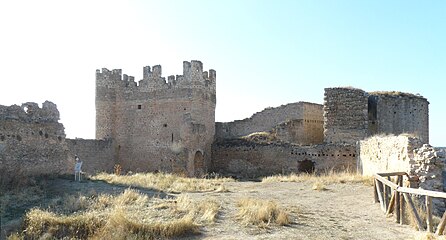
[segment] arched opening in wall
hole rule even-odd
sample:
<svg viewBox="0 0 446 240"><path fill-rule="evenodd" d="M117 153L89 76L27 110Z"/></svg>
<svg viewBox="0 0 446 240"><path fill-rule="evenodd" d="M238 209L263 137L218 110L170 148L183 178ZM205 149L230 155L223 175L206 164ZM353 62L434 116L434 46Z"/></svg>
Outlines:
<svg viewBox="0 0 446 240"><path fill-rule="evenodd" d="M309 173L313 173L315 169L315 163L313 161L309 160L298 161L298 171L301 172Z"/></svg>
<svg viewBox="0 0 446 240"><path fill-rule="evenodd" d="M196 176L200 176L204 174L204 168L205 166L204 161L204 157L201 151L197 151L195 154L194 159L194 175Z"/></svg>

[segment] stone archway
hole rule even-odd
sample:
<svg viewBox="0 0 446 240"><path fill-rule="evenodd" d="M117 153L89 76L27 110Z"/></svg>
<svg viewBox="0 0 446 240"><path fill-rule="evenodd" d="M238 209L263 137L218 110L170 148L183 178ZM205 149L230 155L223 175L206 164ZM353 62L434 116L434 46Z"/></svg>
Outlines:
<svg viewBox="0 0 446 240"><path fill-rule="evenodd" d="M204 175L205 169L205 165L203 153L201 151L197 151L194 156L194 175L196 176L200 176Z"/></svg>
<svg viewBox="0 0 446 240"><path fill-rule="evenodd" d="M301 172L309 173L313 173L315 169L315 163L313 161L305 159L306 160L300 161L298 161L298 171Z"/></svg>

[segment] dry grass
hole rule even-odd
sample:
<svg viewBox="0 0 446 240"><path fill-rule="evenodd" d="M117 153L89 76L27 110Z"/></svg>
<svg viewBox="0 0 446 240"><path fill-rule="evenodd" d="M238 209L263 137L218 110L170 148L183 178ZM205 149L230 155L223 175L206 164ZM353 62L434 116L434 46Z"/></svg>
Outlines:
<svg viewBox="0 0 446 240"><path fill-rule="evenodd" d="M397 91L375 91L373 92L369 92L370 95L379 95L390 96L394 96L399 97L397 96L405 97L409 97L424 98L421 95L417 94L408 93Z"/></svg>
<svg viewBox="0 0 446 240"><path fill-rule="evenodd" d="M173 192L199 192L214 191L220 189L224 183L235 181L231 178L218 178L210 179L188 178L179 176L174 174L164 173L139 173L131 175L120 175L101 173L90 178L94 180L102 180L112 184L120 184L124 185L155 189L160 191Z"/></svg>
<svg viewBox="0 0 446 240"><path fill-rule="evenodd" d="M288 212L280 208L276 202L272 201L248 198L244 198L237 202L238 212L236 216L238 220L242 223L246 225L253 225L261 227L266 227L271 224L284 225L290 224L291 221Z"/></svg>
<svg viewBox="0 0 446 240"><path fill-rule="evenodd" d="M313 190L322 191L328 190L325 185L321 182L318 181L314 183L312 187Z"/></svg>
<svg viewBox="0 0 446 240"><path fill-rule="evenodd" d="M416 240L446 240L446 236L439 236L432 233L420 232L413 238Z"/></svg>
<svg viewBox="0 0 446 240"><path fill-rule="evenodd" d="M24 224L24 232L20 235L14 235L10 237L21 237L35 239L71 238L80 239L148 239L170 238L199 233L199 225L211 224L216 221L220 206L215 199L206 199L202 201L193 201L187 196L182 195L176 199L169 199L151 198L134 190L129 189L117 196L101 195L93 197L78 196L76 200L68 196L59 207L52 210L33 209L26 214ZM75 207L69 206L71 204L77 205ZM72 212L70 215L62 213Z"/></svg>
<svg viewBox="0 0 446 240"><path fill-rule="evenodd" d="M423 224L424 229L427 229L427 224L426 220L427 218L427 214L425 208L425 206L419 203L419 202L415 197L415 199L412 197L417 212ZM414 216L413 215L411 208L410 208L408 203L405 203L404 208L405 206L405 214L404 219L406 223L408 222L410 226L417 229L418 227ZM441 218L437 216L433 215L432 218L432 224L434 228L434 232L441 220ZM430 236L425 235L428 237ZM426 238L429 239L431 238Z"/></svg>
<svg viewBox="0 0 446 240"><path fill-rule="evenodd" d="M273 134L269 132L255 132L245 136L241 137L241 139L254 142L273 142L278 140L276 136Z"/></svg>
<svg viewBox="0 0 446 240"><path fill-rule="evenodd" d="M373 177L367 176L363 176L359 174L346 171L347 172L339 172L330 171L320 174L311 174L305 173L297 174L293 173L288 175L278 175L266 177L261 180L265 183L274 182L312 182L322 184L337 184L342 183L340 184L351 183L360 183L366 185L373 186Z"/></svg>

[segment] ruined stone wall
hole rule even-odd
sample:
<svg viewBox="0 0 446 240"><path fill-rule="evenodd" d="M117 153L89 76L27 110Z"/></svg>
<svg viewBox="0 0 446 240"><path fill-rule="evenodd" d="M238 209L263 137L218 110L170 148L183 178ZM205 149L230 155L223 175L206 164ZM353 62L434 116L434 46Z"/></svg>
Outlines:
<svg viewBox="0 0 446 240"><path fill-rule="evenodd" d="M376 173L395 172L406 172L415 179L419 179L416 186L411 186L424 189L443 192L445 189L445 182L444 170L446 158L446 154L444 150L440 149L435 149L421 140L412 136L403 134L398 136L375 136L362 141L358 144L358 151L359 155L358 162L358 171L364 175L371 175ZM443 200L439 199L434 199L433 201L436 211L444 212L445 204Z"/></svg>
<svg viewBox="0 0 446 240"><path fill-rule="evenodd" d="M303 102L299 102L295 103L292 103L275 108L268 108L255 114L251 117L243 120L238 120L233 122L221 123L220 122L216 123L216 139L218 140L235 138L248 135L255 132L271 131L275 127L282 124L282 130L289 130L290 138L298 142L304 142L304 144L313 144L321 142L320 139L323 134L322 128L323 124L322 110L322 106L318 104ZM305 120L300 123L299 121L289 122L292 120ZM295 125L298 129L292 129ZM287 126L286 122L290 123Z"/></svg>
<svg viewBox="0 0 446 240"><path fill-rule="evenodd" d="M324 141L328 143L340 143L355 144L357 140L362 140L368 136L368 94L362 90L351 88L325 88L324 107Z"/></svg>
<svg viewBox="0 0 446 240"><path fill-rule="evenodd" d="M82 166L82 171L90 175L92 175L101 172L113 172L115 154L113 145L111 139L100 140L82 139L66 139L67 146L69 150L69 159L74 162L74 156L77 154L83 163Z"/></svg>
<svg viewBox="0 0 446 240"><path fill-rule="evenodd" d="M72 164L68 159L68 150L66 146L64 128L62 124L58 122L59 118L59 111L54 103L47 101L43 103L41 108L35 103L25 103L20 106L16 105L8 106L0 106L0 172L3 177L14 176L30 176L50 174L62 174L70 172ZM0 178L0 182L5 181Z"/></svg>
<svg viewBox="0 0 446 240"><path fill-rule="evenodd" d="M359 155L358 162L358 170L364 175L370 175L381 172L393 172L395 171L406 172L411 175L420 177L420 186L430 190L443 191L443 183L442 176L444 169L445 155L445 151L441 149L435 149L427 144L423 144L423 141L418 138L405 134L396 136L375 136L362 141L358 144L358 151Z"/></svg>
<svg viewBox="0 0 446 240"><path fill-rule="evenodd" d="M355 169L356 161L356 154L354 146L346 145L325 144L309 146L302 146L284 143L258 143L237 139L214 143L213 148L213 162L212 171L226 175L230 175L243 178L251 178L276 174L284 174L302 172L309 170L309 165L314 164L314 170L320 170L334 169L336 170Z"/></svg>
<svg viewBox="0 0 446 240"><path fill-rule="evenodd" d="M278 139L282 141L287 142L303 145L319 144L323 142L323 125L322 121L316 120L305 120L299 119L297 120L293 120L287 121L278 125L274 127L270 134L274 135Z"/></svg>
<svg viewBox="0 0 446 240"><path fill-rule="evenodd" d="M167 81L161 74L161 66L144 67L142 80L137 84L132 77L126 75L120 76L120 70L109 71L104 69L97 73L97 94L96 98L97 116L97 138L110 137L114 140L116 156L116 162L122 165L124 170L139 171L160 171L184 173L191 175L205 173L209 166L211 154L211 146L215 135L216 74L214 70L204 71L200 61L183 62L183 75L169 76ZM117 77L112 73L117 73Z"/></svg>
<svg viewBox="0 0 446 240"><path fill-rule="evenodd" d="M394 172L398 171L407 172L411 171L411 167L413 163L413 151L422 146L423 143L419 139L403 135L396 136L390 135L392 136L376 136L360 141L358 148L359 157L358 162L358 169L361 174L366 175L372 175L381 172Z"/></svg>
<svg viewBox="0 0 446 240"><path fill-rule="evenodd" d="M428 109L429 102L423 97L411 94L388 92L377 92L375 93L370 93L369 102L369 114L370 134L390 133L394 134L411 133L420 138L423 142L427 143L429 142Z"/></svg>

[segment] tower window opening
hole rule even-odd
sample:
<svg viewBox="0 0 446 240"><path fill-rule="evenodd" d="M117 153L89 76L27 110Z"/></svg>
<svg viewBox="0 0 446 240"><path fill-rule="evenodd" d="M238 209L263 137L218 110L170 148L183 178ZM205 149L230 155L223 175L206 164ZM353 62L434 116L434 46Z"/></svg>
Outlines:
<svg viewBox="0 0 446 240"><path fill-rule="evenodd" d="M137 105L137 109L142 109L142 105Z"/></svg>

